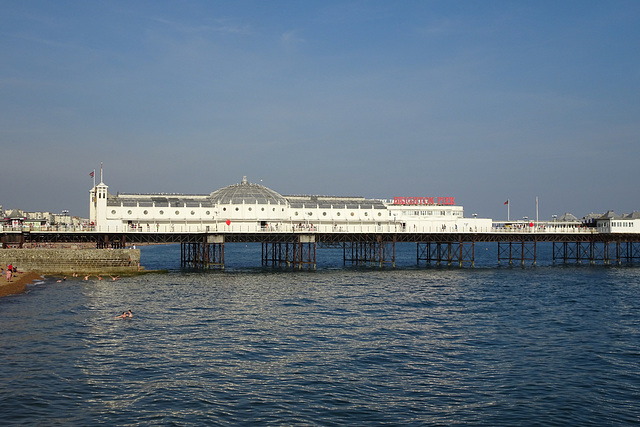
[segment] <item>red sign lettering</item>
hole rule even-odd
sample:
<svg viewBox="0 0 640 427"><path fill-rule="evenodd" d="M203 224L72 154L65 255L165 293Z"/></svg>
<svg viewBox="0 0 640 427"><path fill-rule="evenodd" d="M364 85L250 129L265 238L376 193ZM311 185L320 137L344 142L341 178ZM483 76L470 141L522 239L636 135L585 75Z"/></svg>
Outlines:
<svg viewBox="0 0 640 427"><path fill-rule="evenodd" d="M393 197L393 205L432 205L451 206L455 205L455 197Z"/></svg>

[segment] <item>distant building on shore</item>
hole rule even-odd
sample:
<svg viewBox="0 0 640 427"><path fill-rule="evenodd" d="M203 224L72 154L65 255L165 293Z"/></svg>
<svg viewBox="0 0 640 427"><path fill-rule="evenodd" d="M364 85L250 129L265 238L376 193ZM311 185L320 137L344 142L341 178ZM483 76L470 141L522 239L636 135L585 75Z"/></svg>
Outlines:
<svg viewBox="0 0 640 427"><path fill-rule="evenodd" d="M48 212L30 212L19 209L14 209L3 211L0 205L0 217L3 225L15 228L20 227L38 228L41 227L60 227L77 226L88 223L87 218L72 217L67 210L59 214Z"/></svg>

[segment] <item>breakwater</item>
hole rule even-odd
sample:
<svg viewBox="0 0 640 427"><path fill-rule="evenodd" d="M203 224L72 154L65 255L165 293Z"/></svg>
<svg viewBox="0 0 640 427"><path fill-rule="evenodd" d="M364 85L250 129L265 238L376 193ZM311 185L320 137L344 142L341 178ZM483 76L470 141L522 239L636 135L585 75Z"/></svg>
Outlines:
<svg viewBox="0 0 640 427"><path fill-rule="evenodd" d="M0 250L0 265L4 266L12 264L22 271L33 271L45 274L57 274L70 275L74 273L83 274L119 274L136 273L140 268L140 249L42 249L6 249Z"/></svg>

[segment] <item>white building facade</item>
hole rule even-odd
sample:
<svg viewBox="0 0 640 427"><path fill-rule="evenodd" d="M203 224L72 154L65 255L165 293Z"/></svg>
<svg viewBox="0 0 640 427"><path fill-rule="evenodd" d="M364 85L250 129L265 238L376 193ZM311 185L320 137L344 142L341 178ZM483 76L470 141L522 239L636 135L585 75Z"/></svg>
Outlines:
<svg viewBox="0 0 640 427"><path fill-rule="evenodd" d="M618 215L611 211L609 211L596 220L597 231L601 233L640 233L640 212L634 212L630 214Z"/></svg>
<svg viewBox="0 0 640 427"><path fill-rule="evenodd" d="M335 233L345 232L384 233L487 232L491 230L491 219L464 218L462 206L455 205L453 198L407 197L397 197L390 201L353 197L317 196L284 196L264 186L250 182L244 177L241 183L228 186L205 195L171 194L109 194L107 185L101 182L90 190L90 221L97 231L120 232L208 232L212 233L239 232L302 232Z"/></svg>

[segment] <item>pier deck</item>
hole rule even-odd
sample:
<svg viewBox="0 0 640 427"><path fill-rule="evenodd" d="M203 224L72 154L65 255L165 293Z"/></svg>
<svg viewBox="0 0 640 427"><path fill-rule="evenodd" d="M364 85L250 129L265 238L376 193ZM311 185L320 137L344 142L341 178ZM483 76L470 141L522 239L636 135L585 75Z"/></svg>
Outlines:
<svg viewBox="0 0 640 427"><path fill-rule="evenodd" d="M140 229L115 232L87 230L3 230L0 234L1 247L39 247L51 244L69 244L90 245L99 248L123 248L136 244L182 244L181 259L183 265L198 268L224 268L224 243L262 243L262 264L302 268L316 268L316 248L339 247L343 249L345 263L387 266L395 266L395 245L399 243L416 243L417 264L421 262L462 266L475 264L475 244L491 242L498 245L497 262L536 264L538 243L549 242L553 244L553 260L560 262L618 263L640 261L640 233L598 233L595 228L576 227L569 229L563 228L541 227L520 229L495 227L487 231L477 232L440 231L436 232L317 231L311 228L303 228L281 231L266 229L257 232L225 231L156 232Z"/></svg>

